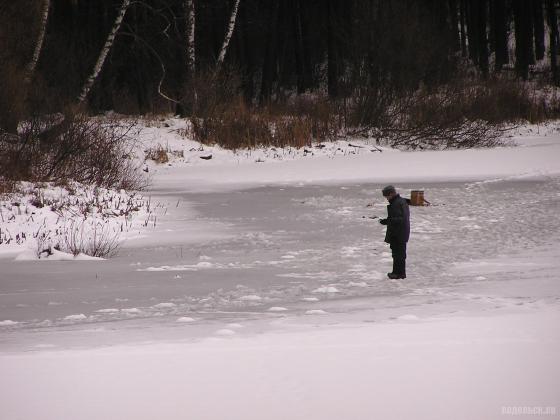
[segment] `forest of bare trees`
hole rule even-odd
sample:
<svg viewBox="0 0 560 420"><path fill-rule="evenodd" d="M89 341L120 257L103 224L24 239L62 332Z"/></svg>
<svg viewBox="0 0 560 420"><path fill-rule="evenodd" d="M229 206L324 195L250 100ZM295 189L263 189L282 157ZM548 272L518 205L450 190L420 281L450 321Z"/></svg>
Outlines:
<svg viewBox="0 0 560 420"><path fill-rule="evenodd" d="M526 80L534 72L544 72L551 83L558 82L557 48L558 44L557 0L370 0L269 0L147 0L143 1L25 0L1 5L2 107L10 107L9 94L19 95L17 86L19 74L26 74L42 108L55 109L78 98L78 102L86 100L93 111L113 109L130 113L169 111L185 98L188 82L196 77L193 73L205 74L223 66L238 76L240 89L248 104L277 101L293 92L326 92L333 98L348 96L361 84L390 84L397 89L415 89L421 84L433 85L449 81L469 63L477 68L482 77L507 72Z"/></svg>
<svg viewBox="0 0 560 420"><path fill-rule="evenodd" d="M23 0L0 5L0 132L3 141L20 142L19 150L34 143L18 132L21 123L40 116L111 112L132 115L173 113L192 118L195 139L234 148L267 143L301 145L349 133L371 136L410 147L435 147L443 141L446 146L492 145L498 136L497 124L523 119L532 121L560 116L560 100L529 96L530 85L553 88L560 83L558 63L558 14L560 6L558 0L228 0ZM36 142L42 145L45 138L59 135L66 128L57 123L54 130L42 130Z"/></svg>

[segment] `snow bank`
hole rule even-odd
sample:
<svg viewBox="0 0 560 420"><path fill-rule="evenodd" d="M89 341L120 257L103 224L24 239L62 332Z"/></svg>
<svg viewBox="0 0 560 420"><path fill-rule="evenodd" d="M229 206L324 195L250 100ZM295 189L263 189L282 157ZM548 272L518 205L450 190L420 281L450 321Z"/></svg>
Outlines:
<svg viewBox="0 0 560 420"><path fill-rule="evenodd" d="M559 313L556 309L521 314L510 313L481 317L456 317L437 320L410 322L408 317L390 323L350 325L339 327L310 328L303 331L239 336L231 329L216 330L216 336L199 342L167 343L56 352L44 349L30 354L0 354L0 402L3 418L55 420L70 418L88 420L155 419L177 420L186 418L213 420L275 420L286 419L303 420L430 419L501 419L503 407L524 406L560 407L560 367L557 360L560 349Z"/></svg>
<svg viewBox="0 0 560 420"><path fill-rule="evenodd" d="M169 120L167 129L146 128L143 134L145 141L166 145L172 158L167 166L151 164L150 170L154 177L154 186L181 192L206 191L219 191L275 184L303 184L362 182L385 183L457 181L471 181L517 177L532 177L560 173L560 161L555 157L560 155L560 135L557 122L544 126L523 126L503 140L510 146L517 145L521 147L415 152L404 152L375 145L374 139L352 139L323 144L305 149L287 149L265 148L249 151L234 152L215 147L204 146L180 136L182 124L179 120ZM211 160L200 159L201 155L213 155Z"/></svg>
<svg viewBox="0 0 560 420"><path fill-rule="evenodd" d="M83 252L94 253L103 243L116 248L121 240L140 235L142 231L155 225L157 216L163 213L162 208L137 193L113 190L73 183L63 187L47 183L38 185L24 182L19 184L17 192L0 197L0 256L16 256L16 260L25 261L37 259L55 261L71 260L77 261L102 259L89 256Z"/></svg>

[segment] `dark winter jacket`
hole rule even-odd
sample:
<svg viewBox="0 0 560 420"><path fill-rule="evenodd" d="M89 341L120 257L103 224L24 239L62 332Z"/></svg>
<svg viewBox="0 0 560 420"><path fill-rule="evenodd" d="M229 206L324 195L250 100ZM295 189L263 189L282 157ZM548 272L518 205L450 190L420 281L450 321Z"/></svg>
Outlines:
<svg viewBox="0 0 560 420"><path fill-rule="evenodd" d="M409 206L406 200L397 194L389 203L387 207L388 212L387 227L385 242L389 243L393 242L408 242L410 234L410 217Z"/></svg>

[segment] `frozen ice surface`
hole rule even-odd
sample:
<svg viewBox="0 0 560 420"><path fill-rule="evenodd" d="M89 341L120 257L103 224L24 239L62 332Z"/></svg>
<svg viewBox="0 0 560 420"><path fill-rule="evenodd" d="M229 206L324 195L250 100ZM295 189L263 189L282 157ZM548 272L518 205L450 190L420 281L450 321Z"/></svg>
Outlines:
<svg viewBox="0 0 560 420"><path fill-rule="evenodd" d="M327 305L320 309L330 312L343 313L373 307L380 313L389 308L456 300L474 303L457 290L479 284L498 290L512 279L529 281L554 270L559 264L553 255L560 240L560 177L467 183L407 184L398 185L405 196L410 189L422 188L433 206L412 208L412 233L408 251L408 278L404 281L389 281L383 274L391 270L389 247L383 243L384 227L375 221L361 216L383 216L386 212L379 184L349 184L343 189L336 185L267 187L230 192L186 193L180 199L198 204L189 213L200 226L225 226L229 234L182 245L175 236L171 243L125 245L118 257L105 261L55 261L49 262L0 260L1 273L0 319L15 321L1 339L4 344L17 347L32 339L34 330L43 334L60 331L71 323L75 334L82 327L111 322L112 329L159 328L184 316L196 317L209 322L221 313L235 314L239 318L273 315L272 307L288 307L306 312L317 298ZM505 305L490 299L479 299L476 303L490 308Z"/></svg>
<svg viewBox="0 0 560 420"><path fill-rule="evenodd" d="M557 327L560 316L560 186L557 137L533 148L527 140L521 148L418 153L384 153L374 157L325 158L257 166L236 162L220 167L220 151L208 166L194 159L173 176L175 168L160 168L152 200L166 202L170 210L151 235L126 242L117 257L104 261L16 261L0 258L0 401L3 412L15 418L97 418L180 419L187 413L195 418L301 419L437 418L432 401L441 401L442 419L499 418L501 404L533 403L558 406L560 336ZM412 207L412 233L408 251L408 279L389 281L384 274L391 270L391 253L384 241L384 227L367 216L384 217L386 204L379 193L385 181L395 182L405 196L412 189L423 189L432 207ZM393 179L395 166L403 168L398 179Z"/></svg>

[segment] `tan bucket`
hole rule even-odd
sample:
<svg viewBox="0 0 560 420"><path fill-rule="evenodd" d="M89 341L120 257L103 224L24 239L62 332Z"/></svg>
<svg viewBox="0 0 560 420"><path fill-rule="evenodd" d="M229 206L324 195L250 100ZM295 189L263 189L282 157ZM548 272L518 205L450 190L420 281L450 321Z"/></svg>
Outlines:
<svg viewBox="0 0 560 420"><path fill-rule="evenodd" d="M424 191L422 190L414 190L412 191L411 192L411 205L416 206L424 206L425 204L424 195Z"/></svg>

